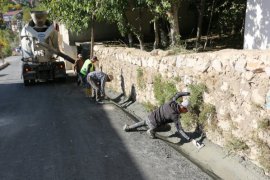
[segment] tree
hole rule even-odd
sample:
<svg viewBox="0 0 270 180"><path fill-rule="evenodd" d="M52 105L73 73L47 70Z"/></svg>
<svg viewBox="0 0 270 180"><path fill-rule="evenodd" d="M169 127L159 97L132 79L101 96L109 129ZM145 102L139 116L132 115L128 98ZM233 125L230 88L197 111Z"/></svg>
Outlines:
<svg viewBox="0 0 270 180"><path fill-rule="evenodd" d="M138 17L134 20L138 22L138 25L132 25L131 23L127 23L129 24L129 28L135 35L138 40L140 45L140 49L143 50L144 50L144 39L142 23L142 11L146 12L145 5L145 4L144 0L137 0L130 4L130 5L128 9L126 9L126 11L130 10L135 11L138 13Z"/></svg>
<svg viewBox="0 0 270 180"><path fill-rule="evenodd" d="M60 0L62 1L54 0L45 0L43 3L48 7L50 12L50 16L54 18L53 19L62 23L69 29L74 32L79 32L87 28L88 28L91 24L93 28L94 21L96 18L96 11L97 5L96 1L92 1L66 0ZM94 32L92 27L91 44L90 58L91 57L93 56L93 52Z"/></svg>
<svg viewBox="0 0 270 180"><path fill-rule="evenodd" d="M0 5L1 3L0 10L2 13L5 13L9 11L12 6L13 8L13 3L12 3L8 0L0 0Z"/></svg>
<svg viewBox="0 0 270 180"><path fill-rule="evenodd" d="M98 2L101 2L99 7L103 8L97 11L103 14L104 18L110 23L116 23L120 32L122 36L128 36L130 43L132 40L132 34L134 34L138 40L140 44L140 49L143 50L144 48L144 42L142 22L142 17L141 19L142 12L146 12L145 6L146 8L145 0L110 0L112 1L105 0L101 0ZM130 19L128 18L127 13L128 11L136 13L136 17L131 17L138 23L132 23Z"/></svg>
<svg viewBox="0 0 270 180"><path fill-rule="evenodd" d="M212 24L212 20L214 11L215 4L215 0L212 0L212 4L210 10L210 15L207 31L206 38L203 49L207 49L206 48L208 42L208 38L210 30Z"/></svg>
<svg viewBox="0 0 270 180"><path fill-rule="evenodd" d="M198 18L197 31L196 40L197 38L196 43L196 49L197 49L199 44L201 40L202 30L203 19L205 10L205 1L207 0L200 0L200 2L198 6L197 7L199 14Z"/></svg>
<svg viewBox="0 0 270 180"><path fill-rule="evenodd" d="M171 46L174 46L180 44L180 37L179 21L179 17L178 15L180 6L183 1L184 0L146 0L147 2L148 7L149 7L151 12L154 12L154 15L156 19L164 16L168 21L170 25L170 34Z"/></svg>
<svg viewBox="0 0 270 180"><path fill-rule="evenodd" d="M180 35L179 22L179 18L178 14L179 10L182 0L166 0L166 3L170 4L169 8L167 12L167 16L170 24L170 30L171 42L171 46L174 46L180 44Z"/></svg>
<svg viewBox="0 0 270 180"><path fill-rule="evenodd" d="M216 3L213 18L213 24L217 24L219 26L215 28L218 29L220 36L222 35L220 34L226 33L234 35L236 31L237 32L241 32L239 31L242 30L243 26L244 23L243 23L245 16L246 4L247 0L241 0L229 1L223 0L221 1L216 1Z"/></svg>
<svg viewBox="0 0 270 180"><path fill-rule="evenodd" d="M154 27L155 39L153 49L159 48L160 46L160 36L158 20L165 16L165 12L166 12L162 5L160 0L146 0L146 3L150 11L153 15L153 19L152 20Z"/></svg>
<svg viewBox="0 0 270 180"><path fill-rule="evenodd" d="M144 47L144 40L142 23L143 19L139 17L141 16L143 12L147 11L147 7L144 0L110 0L112 1L105 0L83 1L84 2L79 1L65 0L61 1L53 0L45 0L54 18L55 19L63 23L70 29L78 32L92 25L91 20L101 21L105 21L109 23L116 23L120 32L124 36L128 36L130 41L133 33L140 43L140 47L143 51ZM131 18L135 19L136 23L131 22L130 17L127 16L127 12L133 12L137 16Z"/></svg>
<svg viewBox="0 0 270 180"><path fill-rule="evenodd" d="M14 41L14 37L15 37L13 33L8 30L0 30L0 56L1 58L5 57L10 56L12 52L11 47L12 42Z"/></svg>
<svg viewBox="0 0 270 180"><path fill-rule="evenodd" d="M23 16L22 20L25 22L29 22L31 19L30 13L31 9L28 7L24 7L23 10Z"/></svg>

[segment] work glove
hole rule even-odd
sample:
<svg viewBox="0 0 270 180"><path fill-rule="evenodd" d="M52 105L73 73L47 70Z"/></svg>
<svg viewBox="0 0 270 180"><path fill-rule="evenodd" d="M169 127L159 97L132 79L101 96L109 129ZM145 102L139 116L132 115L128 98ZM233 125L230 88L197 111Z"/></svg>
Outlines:
<svg viewBox="0 0 270 180"><path fill-rule="evenodd" d="M194 146L198 149L202 149L200 148L204 147L204 144L193 139L191 141Z"/></svg>

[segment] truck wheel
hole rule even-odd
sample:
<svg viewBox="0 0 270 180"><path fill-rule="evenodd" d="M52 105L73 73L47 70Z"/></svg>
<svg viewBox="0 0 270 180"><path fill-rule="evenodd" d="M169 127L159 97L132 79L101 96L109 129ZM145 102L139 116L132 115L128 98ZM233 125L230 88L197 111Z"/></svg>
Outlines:
<svg viewBox="0 0 270 180"><path fill-rule="evenodd" d="M35 80L24 80L24 84L25 86L34 85L35 84Z"/></svg>
<svg viewBox="0 0 270 180"><path fill-rule="evenodd" d="M54 80L57 82L63 83L66 82L66 77L61 77L63 78L58 78Z"/></svg>
<svg viewBox="0 0 270 180"><path fill-rule="evenodd" d="M28 86L32 83L31 82L30 80L24 80L24 86Z"/></svg>

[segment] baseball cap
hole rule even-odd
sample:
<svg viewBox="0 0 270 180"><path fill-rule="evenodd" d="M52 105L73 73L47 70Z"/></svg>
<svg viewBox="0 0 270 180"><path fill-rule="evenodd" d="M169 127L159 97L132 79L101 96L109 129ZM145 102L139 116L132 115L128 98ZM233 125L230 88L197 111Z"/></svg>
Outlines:
<svg viewBox="0 0 270 180"><path fill-rule="evenodd" d="M92 59L98 61L98 60L97 56L93 56Z"/></svg>

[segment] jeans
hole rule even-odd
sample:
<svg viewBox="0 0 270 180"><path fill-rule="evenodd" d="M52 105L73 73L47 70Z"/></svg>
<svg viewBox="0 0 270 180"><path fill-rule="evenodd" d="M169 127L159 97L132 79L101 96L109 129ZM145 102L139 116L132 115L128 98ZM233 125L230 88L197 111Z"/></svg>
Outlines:
<svg viewBox="0 0 270 180"><path fill-rule="evenodd" d="M88 83L86 78L87 76L82 75L84 74L78 73L79 80L81 81L83 87L86 88L90 88L90 85Z"/></svg>
<svg viewBox="0 0 270 180"><path fill-rule="evenodd" d="M144 126L146 126L150 129L153 130L157 127L155 127L151 124L149 120L144 120L142 121L141 121L129 126L128 129L131 130Z"/></svg>
<svg viewBox="0 0 270 180"><path fill-rule="evenodd" d="M99 82L92 79L90 78L92 77L87 77L87 81L90 85L92 88L92 97L95 97L97 102L98 101L99 101L101 97L99 96L103 96L105 95L101 95L100 92L100 86Z"/></svg>

